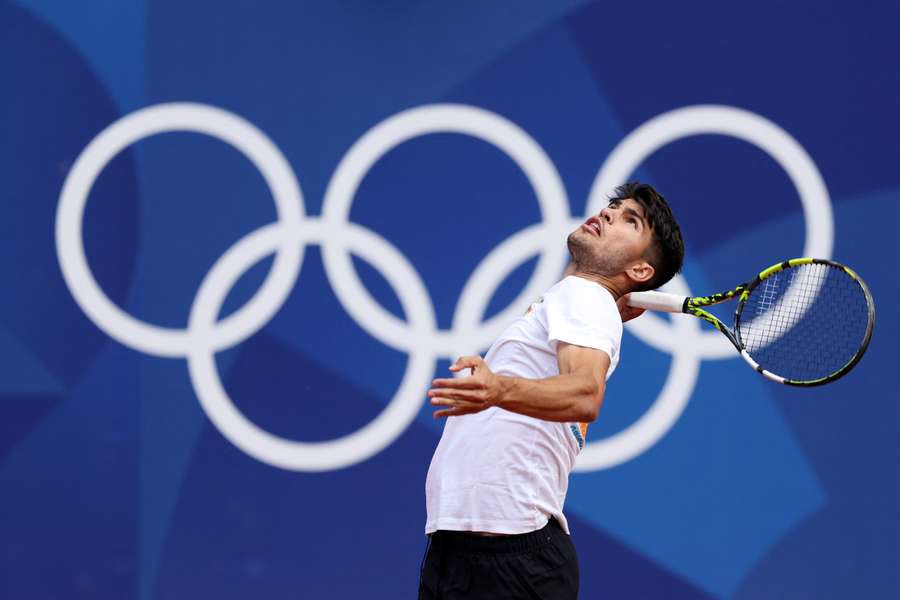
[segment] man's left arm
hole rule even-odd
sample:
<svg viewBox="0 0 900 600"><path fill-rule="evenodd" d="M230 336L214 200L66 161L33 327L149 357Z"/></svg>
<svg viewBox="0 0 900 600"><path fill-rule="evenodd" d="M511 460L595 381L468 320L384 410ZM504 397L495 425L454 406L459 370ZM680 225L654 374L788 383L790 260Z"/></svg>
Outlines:
<svg viewBox="0 0 900 600"><path fill-rule="evenodd" d="M493 406L548 421L575 422L591 422L595 420L604 396L606 375L610 365L610 356L601 350L559 342L557 349L559 375L541 379L530 379L495 375L479 356L460 357L449 369L454 372L468 368L472 369L472 375L465 377L434 380L428 394L433 405L443 407L434 413L435 418L472 414Z"/></svg>

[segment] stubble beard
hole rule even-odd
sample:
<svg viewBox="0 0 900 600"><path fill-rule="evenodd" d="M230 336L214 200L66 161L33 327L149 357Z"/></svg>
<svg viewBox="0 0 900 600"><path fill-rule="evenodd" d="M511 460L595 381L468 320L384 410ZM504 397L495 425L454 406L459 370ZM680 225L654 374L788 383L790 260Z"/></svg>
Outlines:
<svg viewBox="0 0 900 600"><path fill-rule="evenodd" d="M601 252L584 236L591 235L577 230L568 235L567 244L571 259L576 271L605 276L612 276L624 270L624 261L613 252Z"/></svg>

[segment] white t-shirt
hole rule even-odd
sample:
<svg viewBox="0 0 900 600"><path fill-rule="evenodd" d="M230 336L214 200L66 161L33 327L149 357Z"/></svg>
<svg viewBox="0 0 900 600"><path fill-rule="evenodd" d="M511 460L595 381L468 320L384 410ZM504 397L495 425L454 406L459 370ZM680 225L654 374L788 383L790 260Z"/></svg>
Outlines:
<svg viewBox="0 0 900 600"><path fill-rule="evenodd" d="M475 414L447 418L443 434L433 457L426 480L427 534L439 530L474 531L514 534L530 532L542 528L553 515L568 534L568 525L562 511L568 485L568 476L584 443L587 424L550 422L493 407ZM495 374L533 379L559 375L556 348L559 341L602 350L610 356L607 380L618 364L623 325L613 296L599 284L571 275L555 285L507 328L491 347L484 360Z"/></svg>

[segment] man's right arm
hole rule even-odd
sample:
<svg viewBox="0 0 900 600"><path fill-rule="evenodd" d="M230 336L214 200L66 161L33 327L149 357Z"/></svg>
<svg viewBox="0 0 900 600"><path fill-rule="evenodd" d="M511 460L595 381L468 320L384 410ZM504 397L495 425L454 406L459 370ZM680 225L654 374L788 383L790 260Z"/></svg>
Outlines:
<svg viewBox="0 0 900 600"><path fill-rule="evenodd" d="M435 412L434 417L459 416L475 413L493 406L544 420L566 422L590 422L596 419L605 389L605 379L611 360L605 351L559 342L557 356L560 374L542 379L530 379L495 375L480 357L468 356L458 359L450 370L457 371L471 367L472 376L458 378L436 379L428 393L433 405L447 407Z"/></svg>

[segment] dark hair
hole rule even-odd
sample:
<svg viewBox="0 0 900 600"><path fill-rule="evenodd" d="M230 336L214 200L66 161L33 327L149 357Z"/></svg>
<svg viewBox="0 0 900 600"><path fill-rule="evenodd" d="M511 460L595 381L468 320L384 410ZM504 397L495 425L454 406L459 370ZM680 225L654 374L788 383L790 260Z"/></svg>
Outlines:
<svg viewBox="0 0 900 600"><path fill-rule="evenodd" d="M644 257L655 269L655 275L646 282L635 287L633 291L651 290L662 286L681 270L684 254L684 246L680 228L665 198L650 185L638 182L630 182L616 188L614 196L610 198L610 204L618 203L626 199L631 199L640 204L644 211L653 235L652 240Z"/></svg>

